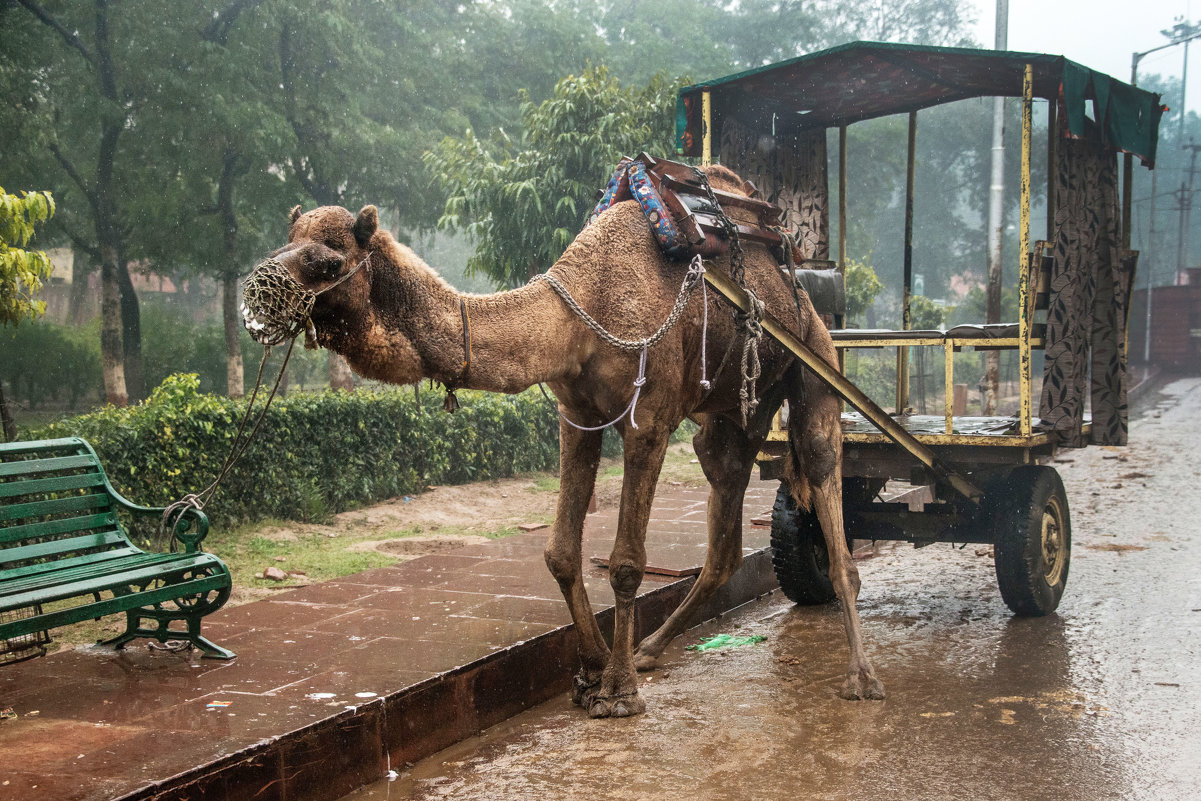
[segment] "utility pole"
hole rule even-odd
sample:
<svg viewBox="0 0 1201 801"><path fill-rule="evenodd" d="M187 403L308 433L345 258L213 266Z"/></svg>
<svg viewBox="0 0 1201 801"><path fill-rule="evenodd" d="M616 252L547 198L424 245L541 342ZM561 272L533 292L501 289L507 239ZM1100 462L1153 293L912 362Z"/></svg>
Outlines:
<svg viewBox="0 0 1201 801"><path fill-rule="evenodd" d="M1003 207L1004 187L1004 97L994 97L994 113L990 179L988 245L988 273L986 289L986 323L993 324L1000 322L1003 273L1002 268ZM998 404L1000 351L990 350L985 352L985 362L983 415L989 416L994 414ZM1007 50L1008 0L996 0L995 50Z"/></svg>

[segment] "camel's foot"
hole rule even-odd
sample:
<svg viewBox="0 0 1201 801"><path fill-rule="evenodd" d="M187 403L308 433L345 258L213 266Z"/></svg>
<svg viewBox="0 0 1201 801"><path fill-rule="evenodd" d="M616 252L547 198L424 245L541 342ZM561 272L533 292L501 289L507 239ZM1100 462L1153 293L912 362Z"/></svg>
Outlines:
<svg viewBox="0 0 1201 801"><path fill-rule="evenodd" d="M572 690L572 703L590 710L594 700L598 693L601 680L601 673L590 674L582 669L574 675Z"/></svg>
<svg viewBox="0 0 1201 801"><path fill-rule="evenodd" d="M596 696L588 708L589 716L593 718L626 717L643 713L646 708L645 702L638 690L628 694L608 697Z"/></svg>
<svg viewBox="0 0 1201 801"><path fill-rule="evenodd" d="M849 672L842 688L839 693L840 697L847 700L885 700L885 692L882 684L869 667L865 669L854 669Z"/></svg>
<svg viewBox="0 0 1201 801"><path fill-rule="evenodd" d="M641 672L649 671L655 669L658 665L658 659L661 652L653 652L641 644L634 654L633 660L635 669Z"/></svg>

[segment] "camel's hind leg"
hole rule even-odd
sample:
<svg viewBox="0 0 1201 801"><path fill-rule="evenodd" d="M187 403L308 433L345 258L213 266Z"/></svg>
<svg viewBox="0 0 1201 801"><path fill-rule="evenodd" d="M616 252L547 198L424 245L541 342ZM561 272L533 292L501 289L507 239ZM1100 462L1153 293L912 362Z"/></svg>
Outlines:
<svg viewBox="0 0 1201 801"><path fill-rule="evenodd" d="M742 507L754 459L760 443L751 440L739 426L727 418L710 415L693 440L696 455L711 486L707 511L708 529L708 549L705 564L695 583L684 600L660 628L641 642L635 655L635 665L640 670L651 670L668 644L684 630L701 607L737 570L742 560Z"/></svg>
<svg viewBox="0 0 1201 801"><path fill-rule="evenodd" d="M645 426L636 430L627 428L624 434L624 475L616 541L610 557L609 576L615 597L614 624L611 658L603 673L599 691L588 711L591 717L621 717L642 713L646 705L638 691L637 678L633 660L634 609L637 592L643 578L646 562L645 537L656 486L668 443L669 432Z"/></svg>
<svg viewBox="0 0 1201 801"><path fill-rule="evenodd" d="M585 432L561 422L560 431L561 455L560 488L556 516L544 554L548 567L558 583L568 605L579 636L579 653L581 665L573 686L573 700L586 708L590 706L609 658L609 651L598 626L583 583L581 541L587 507L593 491L601 451L602 431Z"/></svg>
<svg viewBox="0 0 1201 801"><path fill-rule="evenodd" d="M842 606L843 618L850 649L850 658L846 680L839 694L849 700L867 699L880 700L884 698L884 689L877 677L864 648L861 625L855 604L861 583L846 542L843 516L841 482L842 462L842 438L839 403L834 393L806 372L803 378L795 376L794 381L805 381L801 404L793 401L789 424L789 431L794 460L787 471L790 488L800 508L804 508L807 499L811 500L822 529L829 556L831 581Z"/></svg>

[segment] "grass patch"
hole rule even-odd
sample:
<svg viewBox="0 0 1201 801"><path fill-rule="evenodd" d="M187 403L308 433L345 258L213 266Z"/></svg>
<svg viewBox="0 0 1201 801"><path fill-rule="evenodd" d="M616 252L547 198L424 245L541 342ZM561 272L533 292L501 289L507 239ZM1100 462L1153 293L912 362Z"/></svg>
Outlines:
<svg viewBox="0 0 1201 801"><path fill-rule="evenodd" d="M660 477L660 481L669 482L676 482L690 486L703 486L707 481L690 443L678 443L668 447Z"/></svg>
<svg viewBox="0 0 1201 801"><path fill-rule="evenodd" d="M556 493L560 491L561 484L559 477L548 475L540 475L534 478L534 486L530 491L537 492L549 492Z"/></svg>
<svg viewBox="0 0 1201 801"><path fill-rule="evenodd" d="M205 541L206 549L217 554L230 568L236 587L252 588L268 586L276 587L327 580L370 569L396 563L398 559L372 550L348 550L349 545L370 538L348 536L340 533L334 538L326 532L300 530L295 533L295 538L286 540L274 539L254 532L235 531L228 534L214 533ZM300 571L306 575L279 582L261 579L262 571L271 565L286 571Z"/></svg>
<svg viewBox="0 0 1201 801"><path fill-rule="evenodd" d="M512 536L521 532L515 527L505 527L495 531L485 532L482 536L490 540L496 540L511 536Z"/></svg>

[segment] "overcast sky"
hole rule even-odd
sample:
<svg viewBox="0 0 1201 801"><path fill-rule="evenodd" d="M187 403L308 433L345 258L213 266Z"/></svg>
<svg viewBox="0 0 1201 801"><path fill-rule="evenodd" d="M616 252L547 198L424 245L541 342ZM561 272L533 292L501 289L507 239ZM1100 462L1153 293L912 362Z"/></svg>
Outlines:
<svg viewBox="0 0 1201 801"><path fill-rule="evenodd" d="M1131 53L1145 51L1169 42L1159 31L1172 26L1176 17L1183 17L1195 23L1201 15L1201 0L1039 0L1009 0L1008 49L1012 50L1058 54L1126 81L1130 79ZM1181 75L1184 46L1176 46L1147 56L1140 61L1139 74ZM1201 114L1201 38L1191 43L1189 52L1188 109ZM978 23L975 36L986 46L994 44L995 6L994 0L971 0L977 9ZM1165 104L1176 107L1178 98L1164 98Z"/></svg>

